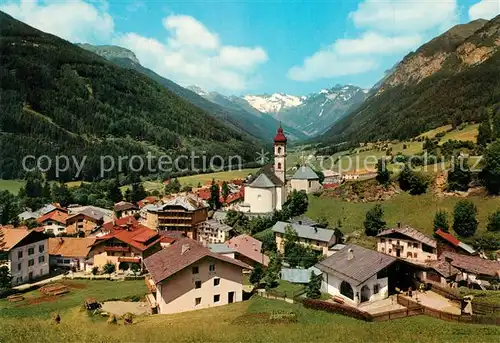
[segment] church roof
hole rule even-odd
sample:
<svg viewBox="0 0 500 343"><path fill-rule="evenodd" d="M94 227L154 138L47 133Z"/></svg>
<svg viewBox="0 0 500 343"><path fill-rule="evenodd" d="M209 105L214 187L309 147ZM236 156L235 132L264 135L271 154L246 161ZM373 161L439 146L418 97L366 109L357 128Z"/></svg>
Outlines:
<svg viewBox="0 0 500 343"><path fill-rule="evenodd" d="M302 165L304 166L299 167L293 176L292 179L299 179L314 180L319 179L318 175L312 170L312 168L307 165Z"/></svg>
<svg viewBox="0 0 500 343"><path fill-rule="evenodd" d="M279 187L283 186L284 182L279 179L274 172L273 166L270 164L266 165L259 170L248 182L249 187L258 188L266 188Z"/></svg>
<svg viewBox="0 0 500 343"><path fill-rule="evenodd" d="M274 139L274 142L277 143L286 143L287 141L287 139L283 132L281 125L280 126L277 131L277 133Z"/></svg>

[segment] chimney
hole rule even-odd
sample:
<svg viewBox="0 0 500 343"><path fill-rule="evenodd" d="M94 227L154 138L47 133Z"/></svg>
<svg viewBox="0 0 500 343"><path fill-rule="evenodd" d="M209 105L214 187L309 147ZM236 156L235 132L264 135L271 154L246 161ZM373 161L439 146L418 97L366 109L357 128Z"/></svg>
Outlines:
<svg viewBox="0 0 500 343"><path fill-rule="evenodd" d="M182 247L181 255L183 255L188 251L190 250L189 244L183 244Z"/></svg>
<svg viewBox="0 0 500 343"><path fill-rule="evenodd" d="M353 259L354 259L354 254L352 249L350 248L348 249L347 260L349 261Z"/></svg>
<svg viewBox="0 0 500 343"><path fill-rule="evenodd" d="M318 228L316 227L314 227L315 234L316 233L318 232Z"/></svg>
<svg viewBox="0 0 500 343"><path fill-rule="evenodd" d="M256 251L257 251L257 250L255 242L253 244L253 250Z"/></svg>
<svg viewBox="0 0 500 343"><path fill-rule="evenodd" d="M302 225L302 220L299 220L298 223L300 225Z"/></svg>
<svg viewBox="0 0 500 343"><path fill-rule="evenodd" d="M397 225L398 228L401 228L401 222L398 222Z"/></svg>

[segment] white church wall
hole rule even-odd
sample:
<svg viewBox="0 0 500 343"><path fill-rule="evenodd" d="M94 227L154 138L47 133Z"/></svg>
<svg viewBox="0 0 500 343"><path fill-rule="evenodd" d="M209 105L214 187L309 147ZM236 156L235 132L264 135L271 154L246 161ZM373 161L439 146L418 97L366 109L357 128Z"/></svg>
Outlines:
<svg viewBox="0 0 500 343"><path fill-rule="evenodd" d="M275 188L259 188L245 187L245 196L244 203L249 204L251 213L266 213L274 211L275 197Z"/></svg>

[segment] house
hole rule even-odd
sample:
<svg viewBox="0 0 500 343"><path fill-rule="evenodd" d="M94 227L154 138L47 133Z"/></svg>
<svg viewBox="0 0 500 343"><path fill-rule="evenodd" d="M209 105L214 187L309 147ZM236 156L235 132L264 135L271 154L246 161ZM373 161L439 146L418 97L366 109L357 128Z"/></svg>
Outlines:
<svg viewBox="0 0 500 343"><path fill-rule="evenodd" d="M44 228L44 232L47 234L59 235L66 232L66 221L68 217L67 213L58 209L55 209L51 211L40 217L36 220L38 224Z"/></svg>
<svg viewBox="0 0 500 343"><path fill-rule="evenodd" d="M0 227L1 232L3 235L4 246L0 249L0 254L4 256L0 260L7 260L6 264L10 271L13 286L29 282L49 274L50 268L49 269L48 238L43 232L43 229L34 229L30 230L26 227L14 228Z"/></svg>
<svg viewBox="0 0 500 343"><path fill-rule="evenodd" d="M149 196L137 202L137 206L141 209L147 205L153 205L157 203L160 200L159 197L155 196Z"/></svg>
<svg viewBox="0 0 500 343"><path fill-rule="evenodd" d="M355 245L350 244L324 260L317 263L315 267L323 272L322 291L334 296L342 297L349 304L356 305L368 301L380 300L388 297L390 287L389 282L389 267L397 260L394 257Z"/></svg>
<svg viewBox="0 0 500 343"><path fill-rule="evenodd" d="M229 257L234 259L236 251L224 243L213 243L207 245L211 252L223 255L224 256Z"/></svg>
<svg viewBox="0 0 500 343"><path fill-rule="evenodd" d="M292 177L290 183L292 190L300 191L304 191L307 193L312 193L320 191L322 187L319 181L319 177L310 166L306 165L301 165L296 171Z"/></svg>
<svg viewBox="0 0 500 343"><path fill-rule="evenodd" d="M85 271L89 269L90 265L85 262L93 256L90 253L95 242L96 238L94 237L79 238L73 237L59 237L55 238L49 238L49 251L50 261L49 259L50 266L74 269L78 271L81 270Z"/></svg>
<svg viewBox="0 0 500 343"><path fill-rule="evenodd" d="M161 245L162 237L158 232L136 222L127 222L126 224L118 225L114 225L108 234L96 238L90 253L93 260L88 262L100 268L109 262L115 264L118 269L121 262L130 263L134 263L142 265L144 259L161 250Z"/></svg>
<svg viewBox="0 0 500 343"><path fill-rule="evenodd" d="M69 208L69 215L66 221L66 232L69 234L75 234L87 236L91 234L92 232L103 224L110 221L114 220L114 215L112 211L92 206L83 206L85 207Z"/></svg>
<svg viewBox="0 0 500 343"><path fill-rule="evenodd" d="M191 239L197 239L198 228L205 222L208 216L208 206L206 202L192 195L182 195L174 198L161 205L155 207L155 208L148 210L147 215L146 225L159 231L166 231L181 232Z"/></svg>
<svg viewBox="0 0 500 343"><path fill-rule="evenodd" d="M284 240L286 228L289 227L296 232L299 239L299 243L321 252L322 255L330 255L329 248L334 245L336 242L335 230L324 229L306 225L278 221L272 228L272 230L275 234L276 242L278 250L282 253L284 253Z"/></svg>
<svg viewBox="0 0 500 343"><path fill-rule="evenodd" d="M452 235L451 234L440 229L435 232L435 236L437 240L437 248L438 256L442 255L443 252L447 251L461 254L470 255L478 255L474 248L469 245L462 242Z"/></svg>
<svg viewBox="0 0 500 343"><path fill-rule="evenodd" d="M244 187L244 202L239 205L239 210L243 212L258 213L270 213L276 210L281 210L286 200L287 195L285 174L286 170L286 149L287 139L284 134L283 130L280 126L274 139L274 164L264 166L254 175L248 179Z"/></svg>
<svg viewBox="0 0 500 343"><path fill-rule="evenodd" d="M430 260L437 260L437 241L425 235L419 231L408 226L400 227L387 229L381 232L377 236L377 251L383 253L399 258L413 261L423 263Z"/></svg>
<svg viewBox="0 0 500 343"><path fill-rule="evenodd" d="M267 268L270 260L268 256L262 253L262 242L246 234L242 234L227 241L226 245L234 251L234 258L239 260L251 266L255 266L257 263Z"/></svg>
<svg viewBox="0 0 500 343"><path fill-rule="evenodd" d="M113 209L115 213L118 218L131 216L135 214L139 211L138 207L132 203L123 201L120 201L114 205Z"/></svg>
<svg viewBox="0 0 500 343"><path fill-rule="evenodd" d="M197 235L200 242L204 242L208 244L211 243L222 243L229 239L232 228L226 224L221 223L214 219L209 219L203 222L202 222L200 226L198 227L198 231Z"/></svg>
<svg viewBox="0 0 500 343"><path fill-rule="evenodd" d="M156 302L159 314L175 313L219 306L242 301L243 293L243 277L242 270L252 268L241 261L223 256L212 252L197 241L188 238L184 238L159 252L145 259L145 264L156 287Z"/></svg>
<svg viewBox="0 0 500 343"><path fill-rule="evenodd" d="M65 210L61 208L56 204L48 204L36 211L27 210L18 215L19 220L22 221L33 219L33 220L50 212L57 209L61 210Z"/></svg>
<svg viewBox="0 0 500 343"><path fill-rule="evenodd" d="M493 284L498 284L500 281L500 262L498 261L484 259L477 256L470 256L452 252L444 251L440 256L440 260L459 270L455 280L458 286L463 286L481 289L487 289Z"/></svg>

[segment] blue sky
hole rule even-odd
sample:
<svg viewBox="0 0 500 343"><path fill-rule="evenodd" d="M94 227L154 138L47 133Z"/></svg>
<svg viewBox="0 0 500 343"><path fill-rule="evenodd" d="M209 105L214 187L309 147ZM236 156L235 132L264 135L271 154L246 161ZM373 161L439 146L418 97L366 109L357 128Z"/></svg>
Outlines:
<svg viewBox="0 0 500 343"><path fill-rule="evenodd" d="M0 9L33 26L60 36L73 42L89 42L95 44L114 44L126 47L134 51L142 64L183 85L195 84L208 90L214 90L227 94L248 94L282 92L299 95L311 93L338 84L350 83L368 88L378 81L388 69L421 44L454 25L478 18L491 18L500 13L500 0L375 0L315 1L254 1L250 0L228 1L148 1L132 0L128 1L40 0L7 1L6 5L0 5Z"/></svg>

